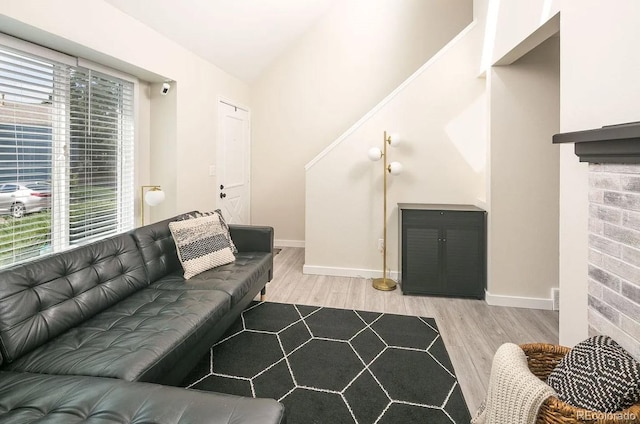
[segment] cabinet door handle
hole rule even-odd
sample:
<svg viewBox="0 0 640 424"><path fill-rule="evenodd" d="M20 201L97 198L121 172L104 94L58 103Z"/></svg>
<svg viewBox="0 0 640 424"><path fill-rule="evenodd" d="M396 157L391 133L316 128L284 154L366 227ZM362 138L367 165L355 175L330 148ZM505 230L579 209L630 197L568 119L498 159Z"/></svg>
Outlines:
<svg viewBox="0 0 640 424"><path fill-rule="evenodd" d="M446 242L446 238L441 240L444 242Z"/></svg>

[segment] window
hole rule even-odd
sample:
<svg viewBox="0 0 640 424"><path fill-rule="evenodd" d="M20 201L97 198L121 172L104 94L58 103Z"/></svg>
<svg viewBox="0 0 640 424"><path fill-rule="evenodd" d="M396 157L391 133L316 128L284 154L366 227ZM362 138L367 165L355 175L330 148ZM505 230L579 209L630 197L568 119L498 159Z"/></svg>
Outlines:
<svg viewBox="0 0 640 424"><path fill-rule="evenodd" d="M133 166L134 112L134 83L101 72L0 46L0 267L103 238L133 228L134 215Z"/></svg>
<svg viewBox="0 0 640 424"><path fill-rule="evenodd" d="M0 190L0 192L5 193L13 193L18 190L18 186L13 184L4 184Z"/></svg>

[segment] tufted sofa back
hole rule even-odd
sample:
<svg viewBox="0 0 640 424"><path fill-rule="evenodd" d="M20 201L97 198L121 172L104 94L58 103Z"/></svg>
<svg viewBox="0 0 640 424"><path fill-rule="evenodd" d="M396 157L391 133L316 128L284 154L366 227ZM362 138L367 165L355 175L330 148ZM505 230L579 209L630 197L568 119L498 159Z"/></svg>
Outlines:
<svg viewBox="0 0 640 424"><path fill-rule="evenodd" d="M176 250L176 246L169 228L169 223L180 219L188 214L183 215L134 229L132 233L140 251L148 273L150 284L165 276L174 272L182 269Z"/></svg>
<svg viewBox="0 0 640 424"><path fill-rule="evenodd" d="M148 285L148 280L142 258L131 235L125 234L100 241L75 249L0 271L0 350L5 361L9 363L67 330L78 325L98 313Z"/></svg>

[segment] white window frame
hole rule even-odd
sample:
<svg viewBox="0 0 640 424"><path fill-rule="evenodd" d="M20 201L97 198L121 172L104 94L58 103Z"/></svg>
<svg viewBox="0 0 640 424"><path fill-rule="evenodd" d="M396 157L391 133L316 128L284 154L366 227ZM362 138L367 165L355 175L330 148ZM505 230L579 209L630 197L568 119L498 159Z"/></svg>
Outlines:
<svg viewBox="0 0 640 424"><path fill-rule="evenodd" d="M118 195L119 203L117 220L118 224L117 230L118 234L135 228L135 190L137 178L135 170L137 163L138 127L140 82L136 77L88 60L68 55L0 33L0 46L22 53L53 61L65 65L84 68L104 74L132 83L133 113L133 138L129 154L131 173L129 179L131 186L128 190L121 184L122 178L118 178ZM69 205L70 171L70 135L67 131L69 124L70 99L68 95L62 96L55 96L55 72L54 74L54 94L52 98L56 111L52 126L56 131L52 131L51 170L52 182L51 253L56 253L83 244L77 242L71 245L69 239L70 224ZM122 145L119 144L117 160L118 172L127 166L121 166L123 158ZM126 203L130 204L125 213L120 205ZM27 262L38 257L13 263ZM87 242L94 242L97 238L87 239ZM124 222L130 222L129 227Z"/></svg>

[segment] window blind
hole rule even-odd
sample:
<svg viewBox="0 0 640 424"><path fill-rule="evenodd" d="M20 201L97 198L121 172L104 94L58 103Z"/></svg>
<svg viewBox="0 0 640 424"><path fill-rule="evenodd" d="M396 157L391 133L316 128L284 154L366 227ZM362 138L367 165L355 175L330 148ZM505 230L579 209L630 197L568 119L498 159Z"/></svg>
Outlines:
<svg viewBox="0 0 640 424"><path fill-rule="evenodd" d="M65 64L0 45L0 266L5 266L101 238L133 228L134 183L133 159L134 128L134 86L132 82L86 68Z"/></svg>
<svg viewBox="0 0 640 424"><path fill-rule="evenodd" d="M133 113L133 84L84 68L72 69L70 81L70 134L69 165L70 179L69 202L69 237L71 245L123 231L133 227Z"/></svg>

